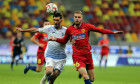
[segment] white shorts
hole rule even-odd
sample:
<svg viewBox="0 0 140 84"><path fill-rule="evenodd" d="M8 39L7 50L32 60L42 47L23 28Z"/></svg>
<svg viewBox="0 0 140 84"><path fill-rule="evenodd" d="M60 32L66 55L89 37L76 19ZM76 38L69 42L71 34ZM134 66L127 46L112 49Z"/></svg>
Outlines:
<svg viewBox="0 0 140 84"><path fill-rule="evenodd" d="M45 60L46 60L46 64L45 67L51 66L52 68L53 66L54 71L56 69L60 71L61 73L66 62L66 59L62 60L56 60L49 57L46 57Z"/></svg>

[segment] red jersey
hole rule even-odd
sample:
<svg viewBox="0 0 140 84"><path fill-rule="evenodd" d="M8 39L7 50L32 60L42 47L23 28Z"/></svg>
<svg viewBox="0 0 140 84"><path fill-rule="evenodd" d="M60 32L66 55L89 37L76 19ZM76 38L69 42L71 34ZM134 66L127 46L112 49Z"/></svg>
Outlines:
<svg viewBox="0 0 140 84"><path fill-rule="evenodd" d="M38 39L39 43L44 44L44 47L43 48L41 47L38 48L38 52L45 52L46 47L48 42L47 39L48 39L48 35L46 33L42 33L38 32L33 35Z"/></svg>
<svg viewBox="0 0 140 84"><path fill-rule="evenodd" d="M13 40L12 39L9 43L10 46L10 50L13 51L13 47L14 48L12 44L13 44Z"/></svg>
<svg viewBox="0 0 140 84"><path fill-rule="evenodd" d="M90 52L91 48L91 47L89 43L89 35L90 31L101 32L99 33L108 34L113 34L114 32L110 30L105 29L101 29L97 27L96 27L93 25L86 23L83 22L81 26L82 27L76 28L75 29L73 25L67 28L66 33L65 31L65 35L63 38L59 39L58 37L56 41L60 43L67 43L67 42L71 36L76 42L76 44L72 46L73 48L73 54L80 55L88 54L92 52Z"/></svg>
<svg viewBox="0 0 140 84"><path fill-rule="evenodd" d="M103 39L99 41L99 43L102 47L102 50L100 51L104 51L107 50L108 52L109 48L109 40L105 40Z"/></svg>

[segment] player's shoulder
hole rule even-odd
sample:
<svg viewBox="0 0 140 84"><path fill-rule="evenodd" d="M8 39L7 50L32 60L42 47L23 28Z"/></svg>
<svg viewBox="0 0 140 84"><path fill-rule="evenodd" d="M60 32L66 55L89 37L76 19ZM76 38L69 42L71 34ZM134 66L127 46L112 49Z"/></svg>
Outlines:
<svg viewBox="0 0 140 84"><path fill-rule="evenodd" d="M92 24L88 24L90 23L83 22L82 24L85 26L95 26Z"/></svg>
<svg viewBox="0 0 140 84"><path fill-rule="evenodd" d="M67 30L73 29L73 25L70 26L66 28L69 29Z"/></svg>
<svg viewBox="0 0 140 84"><path fill-rule="evenodd" d="M42 28L53 28L55 26L53 25L47 25Z"/></svg>
<svg viewBox="0 0 140 84"><path fill-rule="evenodd" d="M67 28L68 27L62 26L62 29L66 30Z"/></svg>
<svg viewBox="0 0 140 84"><path fill-rule="evenodd" d="M42 34L39 32L37 32L33 35L36 36Z"/></svg>

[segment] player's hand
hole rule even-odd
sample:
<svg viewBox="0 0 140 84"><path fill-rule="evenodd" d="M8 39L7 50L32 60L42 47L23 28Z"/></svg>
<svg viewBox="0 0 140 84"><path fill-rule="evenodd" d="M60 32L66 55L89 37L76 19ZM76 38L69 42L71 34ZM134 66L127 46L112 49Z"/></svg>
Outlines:
<svg viewBox="0 0 140 84"><path fill-rule="evenodd" d="M21 45L19 44L15 45L18 47Z"/></svg>
<svg viewBox="0 0 140 84"><path fill-rule="evenodd" d="M76 42L74 39L70 38L70 41L73 46L74 44L75 46Z"/></svg>
<svg viewBox="0 0 140 84"><path fill-rule="evenodd" d="M123 31L114 31L114 34L123 34Z"/></svg>
<svg viewBox="0 0 140 84"><path fill-rule="evenodd" d="M39 47L44 47L44 44L39 44Z"/></svg>
<svg viewBox="0 0 140 84"><path fill-rule="evenodd" d="M49 41L56 41L56 38L55 38L51 36L48 40Z"/></svg>
<svg viewBox="0 0 140 84"><path fill-rule="evenodd" d="M20 28L16 28L16 31L19 31L21 32L24 31Z"/></svg>

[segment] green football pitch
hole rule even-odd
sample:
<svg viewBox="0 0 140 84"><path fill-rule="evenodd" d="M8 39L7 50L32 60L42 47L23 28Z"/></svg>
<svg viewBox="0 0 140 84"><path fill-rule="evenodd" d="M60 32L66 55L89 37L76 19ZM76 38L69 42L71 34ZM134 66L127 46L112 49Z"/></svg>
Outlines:
<svg viewBox="0 0 140 84"><path fill-rule="evenodd" d="M94 84L140 84L140 66L123 66L118 67L108 67L107 70L104 70L102 67L102 70L99 70L99 67L95 67L95 82L91 83ZM14 69L12 72L10 69L10 65L8 64L0 64L0 84L39 84L39 83L41 79L44 74L44 69L39 73L34 72L30 70L26 75L22 73L25 67L25 65L17 65L19 66L14 65ZM84 83L83 79L78 79L78 72L76 71L74 66L65 66L63 71L59 77L56 80L54 84L84 84Z"/></svg>

